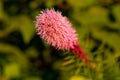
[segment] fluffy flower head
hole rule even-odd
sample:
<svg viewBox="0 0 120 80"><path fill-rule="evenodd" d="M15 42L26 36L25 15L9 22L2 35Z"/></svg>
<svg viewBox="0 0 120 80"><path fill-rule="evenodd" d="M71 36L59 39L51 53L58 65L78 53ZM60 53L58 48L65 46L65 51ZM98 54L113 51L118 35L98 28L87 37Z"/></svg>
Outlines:
<svg viewBox="0 0 120 80"><path fill-rule="evenodd" d="M42 11L41 11L39 15L36 18L36 27L38 35L40 35L40 37L44 39L47 43L52 45L54 47L61 50L71 50L69 49L74 48L74 45L76 45L78 41L77 35L75 29L72 28L72 26L66 17L61 15L61 12L57 11L56 11L53 9L47 9Z"/></svg>

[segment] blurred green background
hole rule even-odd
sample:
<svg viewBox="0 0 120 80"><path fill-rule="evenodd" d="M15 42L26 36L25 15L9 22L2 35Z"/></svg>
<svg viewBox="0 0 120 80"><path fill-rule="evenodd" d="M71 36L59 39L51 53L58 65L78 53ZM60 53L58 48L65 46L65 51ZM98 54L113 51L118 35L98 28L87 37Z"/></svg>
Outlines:
<svg viewBox="0 0 120 80"><path fill-rule="evenodd" d="M0 0L0 80L120 80L120 0ZM41 10L46 8L55 8L56 10L60 10L64 16L67 16L70 21L73 25L79 35L79 42L85 51L89 56L94 65L88 66L90 65L86 64L80 60L70 52L66 51L59 51L47 44L37 35L36 36L35 25L34 23L36 15L38 15Z"/></svg>

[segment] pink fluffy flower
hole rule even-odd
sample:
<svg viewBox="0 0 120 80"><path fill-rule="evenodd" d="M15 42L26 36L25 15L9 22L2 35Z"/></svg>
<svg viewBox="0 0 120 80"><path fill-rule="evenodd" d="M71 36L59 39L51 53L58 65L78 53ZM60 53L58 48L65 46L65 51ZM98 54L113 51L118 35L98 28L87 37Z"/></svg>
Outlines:
<svg viewBox="0 0 120 80"><path fill-rule="evenodd" d="M56 11L53 9L48 9L41 11L41 12L36 18L36 28L38 35L40 35L41 38L45 40L48 44L50 44L54 47L60 50L68 50L72 52L77 56L83 60L88 61L89 59L87 55L86 55L82 49L78 44L78 38L75 30L72 26L71 24L66 17L61 15L61 12L57 11Z"/></svg>

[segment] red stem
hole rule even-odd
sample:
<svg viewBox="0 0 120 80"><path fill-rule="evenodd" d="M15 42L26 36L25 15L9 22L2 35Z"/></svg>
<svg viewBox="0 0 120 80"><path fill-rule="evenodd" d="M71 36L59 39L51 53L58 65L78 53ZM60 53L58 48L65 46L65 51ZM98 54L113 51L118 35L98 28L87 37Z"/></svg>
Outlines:
<svg viewBox="0 0 120 80"><path fill-rule="evenodd" d="M91 61L89 59L87 55L87 53L86 55L82 48L78 45L74 45L74 48L71 48L70 51L72 52L78 57L87 63Z"/></svg>

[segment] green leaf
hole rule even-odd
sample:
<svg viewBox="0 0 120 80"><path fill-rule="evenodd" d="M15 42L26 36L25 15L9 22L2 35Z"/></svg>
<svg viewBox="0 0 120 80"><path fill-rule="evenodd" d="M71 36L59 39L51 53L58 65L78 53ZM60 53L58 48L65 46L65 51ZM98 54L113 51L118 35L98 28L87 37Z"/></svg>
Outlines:
<svg viewBox="0 0 120 80"><path fill-rule="evenodd" d="M31 21L27 16L21 15L23 16L20 16L19 20L20 24L17 25L20 25L20 30L21 32L25 43L29 43L29 42L33 36L35 32L34 24L33 21Z"/></svg>
<svg viewBox="0 0 120 80"><path fill-rule="evenodd" d="M41 78L34 76L36 77L33 77L30 76L24 80L43 80Z"/></svg>
<svg viewBox="0 0 120 80"><path fill-rule="evenodd" d="M18 64L25 68L29 67L28 66L28 64L27 66L28 62L27 58L21 50L15 46L14 46L7 44L0 43L0 52L3 52L0 54L4 53L6 55L11 56L8 58L12 61L10 62L15 62L20 63Z"/></svg>
<svg viewBox="0 0 120 80"><path fill-rule="evenodd" d="M108 13L107 9L101 8L103 7L95 6L93 7L92 7L86 11L80 12L81 11L77 12L79 11L73 12L75 13L71 16L80 23L88 25L90 24L97 23L107 23L108 21L108 16L107 18L108 14Z"/></svg>
<svg viewBox="0 0 120 80"><path fill-rule="evenodd" d="M87 78L86 77L80 76L73 76L69 79L72 80L92 80Z"/></svg>
<svg viewBox="0 0 120 80"><path fill-rule="evenodd" d="M0 19L2 19L6 18L6 15L3 9L3 4L2 0L0 0Z"/></svg>
<svg viewBox="0 0 120 80"><path fill-rule="evenodd" d="M119 21L120 23L120 5L118 5L120 4L116 5L112 7L112 11L114 15L118 22Z"/></svg>
<svg viewBox="0 0 120 80"><path fill-rule="evenodd" d="M82 7L80 8L85 7L86 7L91 5L95 3L97 1L95 0L69 0L69 1L71 5L72 3L73 7L79 8Z"/></svg>
<svg viewBox="0 0 120 80"><path fill-rule="evenodd" d="M111 46L117 51L119 52L120 50L120 45L119 47L120 43L119 39L120 41L120 39L119 35L117 35L113 33L108 33L104 31L99 30L95 29L97 30L93 30L93 36L98 39L99 39L105 43L109 44Z"/></svg>
<svg viewBox="0 0 120 80"><path fill-rule="evenodd" d="M20 72L20 66L19 65L15 63L10 63L12 64L8 64L4 66L4 75L9 79L10 78L14 78L19 77L21 73Z"/></svg>
<svg viewBox="0 0 120 80"><path fill-rule="evenodd" d="M23 37L23 39L26 44L29 43L33 36L35 32L34 23L33 21L32 21L27 17L23 15L15 17L14 17L7 19L9 20L8 24L9 22L9 27L4 30L5 31L0 31L1 35L0 33L0 37L3 37L9 34L9 33L18 29L21 33Z"/></svg>

